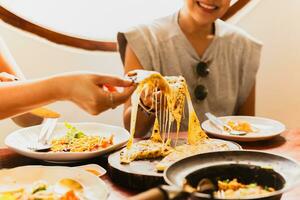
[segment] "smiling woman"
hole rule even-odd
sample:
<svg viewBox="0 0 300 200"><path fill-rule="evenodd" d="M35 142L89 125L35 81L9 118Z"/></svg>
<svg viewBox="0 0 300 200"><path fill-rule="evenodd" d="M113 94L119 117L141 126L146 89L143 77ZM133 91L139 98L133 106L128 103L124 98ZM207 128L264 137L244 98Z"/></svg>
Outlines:
<svg viewBox="0 0 300 200"><path fill-rule="evenodd" d="M180 10L168 16L154 20L150 23L134 26L124 32L118 32L118 38L119 50L125 69L125 73L137 69L141 69L160 72L164 76L184 76L187 82L187 87L191 94L191 98L197 115L203 121L205 112L213 112L216 116L233 115L254 115L254 104L255 78L259 65L261 47L261 43L241 29L219 19L226 13L230 6L230 0L217 0L213 1L203 0L184 0L184 4ZM141 135L146 134L153 122L153 118L146 116L141 112L138 112L138 119L136 131ZM129 118L133 108L128 100L125 105L124 118L124 124L128 128L130 123ZM181 131L187 130L188 124L187 120L182 121ZM154 102L146 100L142 96L143 102Z"/></svg>
<svg viewBox="0 0 300 200"><path fill-rule="evenodd" d="M107 1L88 1L78 1L72 2L71 10L69 2L56 0L48 1L29 0L31 1L1 0L0 15L1 19L7 23L21 29L35 34L56 43L89 50L116 51L115 36L118 30L127 28L127 27L167 15L179 9L182 4L182 0L154 0L150 1L146 0L120 1L115 0ZM228 19L240 9L246 5L251 0L231 0L232 8L225 14L224 19ZM84 15L78 13L84 12Z"/></svg>

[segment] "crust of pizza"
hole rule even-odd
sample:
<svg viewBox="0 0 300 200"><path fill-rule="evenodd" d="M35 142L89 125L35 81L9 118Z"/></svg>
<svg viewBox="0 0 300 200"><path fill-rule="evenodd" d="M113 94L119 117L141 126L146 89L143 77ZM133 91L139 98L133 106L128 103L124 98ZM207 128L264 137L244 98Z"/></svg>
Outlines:
<svg viewBox="0 0 300 200"><path fill-rule="evenodd" d="M169 145L165 144L161 142L157 142L150 139L148 140L142 140L138 142L134 143L130 149L126 148L122 148L124 149L120 152L120 162L123 164L128 164L134 160L151 159L164 157L166 156L173 151L173 148Z"/></svg>

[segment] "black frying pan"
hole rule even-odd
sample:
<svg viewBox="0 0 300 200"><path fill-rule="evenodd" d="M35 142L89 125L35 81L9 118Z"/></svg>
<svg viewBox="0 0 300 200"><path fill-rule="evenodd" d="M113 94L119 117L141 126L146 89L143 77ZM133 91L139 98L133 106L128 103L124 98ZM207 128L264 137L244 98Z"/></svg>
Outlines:
<svg viewBox="0 0 300 200"><path fill-rule="evenodd" d="M183 189L183 182L187 181L194 186L203 178L208 178L214 182L216 178L227 179L237 178L247 183L255 182L261 185L266 185L275 188L276 191L267 196L256 198L246 198L250 200L258 199L263 200L276 200L280 199L282 194L300 181L300 167L299 163L289 158L283 156L257 151L244 151L225 151L200 154L182 159L174 163L165 170L164 175L164 179L170 186L164 186L147 191L131 198L135 200L144 200L153 199L157 200L164 199L186 199L187 196L193 199L213 199L212 195L208 194L195 192L193 193L188 192Z"/></svg>

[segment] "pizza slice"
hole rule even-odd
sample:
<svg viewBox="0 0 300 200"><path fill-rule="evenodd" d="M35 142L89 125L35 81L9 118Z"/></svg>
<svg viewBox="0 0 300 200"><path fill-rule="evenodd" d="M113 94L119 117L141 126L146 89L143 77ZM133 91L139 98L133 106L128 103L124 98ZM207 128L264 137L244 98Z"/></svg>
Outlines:
<svg viewBox="0 0 300 200"><path fill-rule="evenodd" d="M170 153L173 149L170 145L170 140L169 140L165 143L164 144L160 135L160 129L158 121L156 117L154 124L152 132L152 134L149 140L142 140L138 142L132 144L131 148L124 148L120 153L120 157L121 163L125 164L129 164L131 162L135 160L148 159L152 159L157 158L164 157Z"/></svg>
<svg viewBox="0 0 300 200"><path fill-rule="evenodd" d="M169 94L170 92L170 88L168 83L164 77L161 74L157 73L149 73L149 76L143 78L145 79L141 80L136 90L133 94L131 98L131 105L132 103L131 112L130 135L130 136L129 140L127 144L127 149L128 149L132 148L135 131L136 122L138 109L140 102L141 93L144 91L154 91L159 89L161 91L165 94ZM156 115L157 117L157 112Z"/></svg>
<svg viewBox="0 0 300 200"><path fill-rule="evenodd" d="M140 82L137 89L132 96L132 102L131 125L130 129L131 135L127 147L121 151L120 156L121 163L129 163L134 160L156 158L169 156L166 160L175 158L184 156L187 152L179 150L174 150L170 145L171 141L169 137L170 129L173 122L176 121L177 129L177 133L176 142L177 140L181 121L184 110L185 98L187 99L189 114L189 122L187 144L188 142L188 147L180 147L189 152L194 152L198 148L191 145L196 145L202 143L208 139L207 136L201 128L198 118L194 110L184 77L180 76L162 76L158 73L153 73ZM140 96L143 91L158 91L162 91L163 97L159 100L166 103L163 109L158 113L157 109L155 115L156 117L151 138L148 140L143 140L136 143L133 143L137 114L137 110L140 100ZM189 156L194 153L188 153ZM157 101L156 103L155 108L157 108Z"/></svg>

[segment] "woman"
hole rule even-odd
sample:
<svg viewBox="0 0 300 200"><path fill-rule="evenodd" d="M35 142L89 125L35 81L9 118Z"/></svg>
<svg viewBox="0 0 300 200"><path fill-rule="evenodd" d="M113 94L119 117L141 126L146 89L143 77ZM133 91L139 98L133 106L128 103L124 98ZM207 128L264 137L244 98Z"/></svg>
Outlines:
<svg viewBox="0 0 300 200"><path fill-rule="evenodd" d="M212 112L218 116L227 115L254 115L255 89L255 77L259 66L260 54L262 45L242 30L218 19L228 10L231 0L184 0L184 4L180 11L172 15L156 20L151 24L136 26L126 32L118 34L119 49L125 68L125 73L131 70L138 69L155 70L166 76L177 75L185 76L190 94L191 93L193 104L199 118L203 121L205 112ZM141 135L145 135L153 124L154 116L150 116L140 110L138 113L136 132ZM129 100L125 105L124 116L125 127L129 129L130 123L131 104ZM151 107L153 99L148 96L140 98L145 106ZM187 121L188 117L186 116L182 124L183 130L187 130Z"/></svg>

